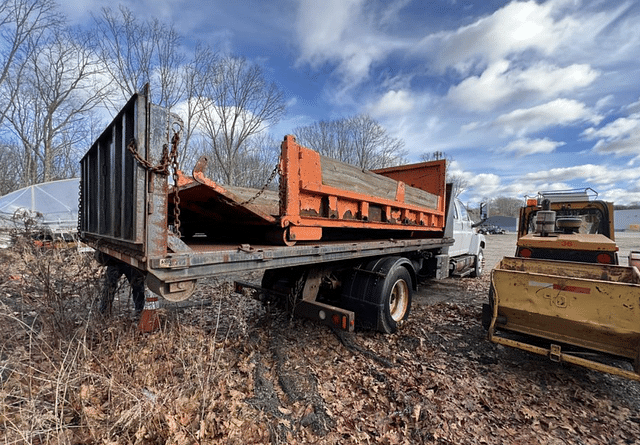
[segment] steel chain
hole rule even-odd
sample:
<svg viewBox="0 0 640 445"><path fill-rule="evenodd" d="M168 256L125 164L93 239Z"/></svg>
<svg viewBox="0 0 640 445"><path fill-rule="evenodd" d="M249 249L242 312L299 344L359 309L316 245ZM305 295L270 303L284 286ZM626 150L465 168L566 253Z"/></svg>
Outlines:
<svg viewBox="0 0 640 445"><path fill-rule="evenodd" d="M127 148L137 161L146 169L153 172L165 175L169 175L169 166L173 171L172 177L174 181L174 233L179 237L181 236L180 229L180 201L178 179L179 164L178 147L180 140L180 135L182 128L177 122L178 130L174 129L174 133L171 139L171 149L169 153L166 143L163 147L162 159L158 165L154 165L142 157L137 150L137 141L133 138L127 146Z"/></svg>
<svg viewBox="0 0 640 445"><path fill-rule="evenodd" d="M141 156L137 150L137 142L135 138L130 141L126 148L131 152L134 157L141 165L147 169L147 170L166 175L170 172L168 171L169 161L166 145L163 147L163 151L162 158L159 164L155 166Z"/></svg>
<svg viewBox="0 0 640 445"><path fill-rule="evenodd" d="M181 226L180 217L180 209L179 182L179 177L178 173L179 169L178 148L180 137L179 135L182 129L180 128L178 131L174 130L174 135L171 142L172 143L172 147L170 155L171 165L173 170L174 190L174 225L173 227L175 235L179 238L181 237L180 226Z"/></svg>
<svg viewBox="0 0 640 445"><path fill-rule="evenodd" d="M280 162L279 159L274 168L266 182L263 186L254 196L247 200L239 204L242 206L252 203L254 201L263 194L275 177L277 175L281 173L280 168Z"/></svg>
<svg viewBox="0 0 640 445"><path fill-rule="evenodd" d="M78 237L82 231L82 228L84 220L83 213L84 215L84 208L83 201L84 203L83 194L82 180L79 181L78 205L77 233Z"/></svg>

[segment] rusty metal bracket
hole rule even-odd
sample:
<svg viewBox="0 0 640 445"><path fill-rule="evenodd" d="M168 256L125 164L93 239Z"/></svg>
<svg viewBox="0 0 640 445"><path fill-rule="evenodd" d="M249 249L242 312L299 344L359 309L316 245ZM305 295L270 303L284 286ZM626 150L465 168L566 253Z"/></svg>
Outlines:
<svg viewBox="0 0 640 445"><path fill-rule="evenodd" d="M298 301L293 309L292 316L300 317L310 319L319 323L349 332L353 332L355 325L355 312L317 301L303 300ZM290 297L290 294L284 293L262 288L262 287L248 282L240 281L234 281L235 293L241 293L244 289L248 288L257 290L261 292L275 295L284 298Z"/></svg>

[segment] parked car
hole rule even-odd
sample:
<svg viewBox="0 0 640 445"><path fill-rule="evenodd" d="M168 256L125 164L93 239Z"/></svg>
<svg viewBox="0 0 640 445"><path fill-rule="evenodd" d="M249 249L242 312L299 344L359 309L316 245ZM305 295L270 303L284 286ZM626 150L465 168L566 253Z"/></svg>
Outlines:
<svg viewBox="0 0 640 445"><path fill-rule="evenodd" d="M505 234L506 230L498 226L494 225L484 225L477 228L479 233L484 234Z"/></svg>

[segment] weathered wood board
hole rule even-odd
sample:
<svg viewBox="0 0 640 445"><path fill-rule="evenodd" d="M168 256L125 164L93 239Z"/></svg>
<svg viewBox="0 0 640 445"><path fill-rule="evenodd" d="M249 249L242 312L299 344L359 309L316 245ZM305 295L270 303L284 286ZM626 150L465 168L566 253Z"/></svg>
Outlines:
<svg viewBox="0 0 640 445"><path fill-rule="evenodd" d="M341 162L325 156L321 156L322 180L323 184L329 186L367 195L374 196L390 200L395 200L399 182L393 179L364 170L352 165ZM417 188L405 184L404 199L404 203L432 209L436 209L438 205L438 197L430 193Z"/></svg>

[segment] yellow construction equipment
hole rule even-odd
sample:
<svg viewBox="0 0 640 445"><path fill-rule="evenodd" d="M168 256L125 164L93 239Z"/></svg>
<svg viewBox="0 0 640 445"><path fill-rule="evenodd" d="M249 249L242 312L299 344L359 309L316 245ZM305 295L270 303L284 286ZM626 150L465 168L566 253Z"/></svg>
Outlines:
<svg viewBox="0 0 640 445"><path fill-rule="evenodd" d="M640 274L632 258L637 252L631 253L628 266L619 266L614 234L612 204L592 199L588 190L578 192L540 193L536 199L527 199L526 205L521 209L516 256L504 258L492 271L489 301L483 308L483 320L490 341L546 356L555 361L571 363L640 381Z"/></svg>

